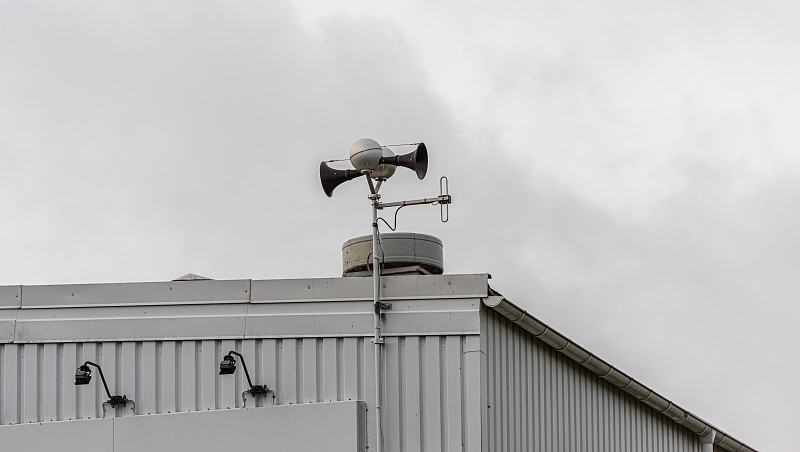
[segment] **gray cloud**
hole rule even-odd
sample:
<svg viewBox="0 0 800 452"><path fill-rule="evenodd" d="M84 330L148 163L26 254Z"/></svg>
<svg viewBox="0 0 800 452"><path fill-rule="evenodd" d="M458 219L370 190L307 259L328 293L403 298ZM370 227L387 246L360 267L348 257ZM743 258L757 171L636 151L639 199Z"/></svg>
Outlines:
<svg viewBox="0 0 800 452"><path fill-rule="evenodd" d="M0 285L169 279L190 271L221 279L335 276L340 272L340 244L370 230L365 185L344 184L330 200L322 194L317 176L319 160L345 158L350 144L363 135L391 144L424 139L431 152L430 176L421 182L401 171L383 189L385 200L437 195L439 175L448 175L454 201L449 224L437 224L438 208L408 208L400 213L400 229L435 234L444 240L448 272L492 272L492 286L537 316L677 402L756 447L789 448L793 443L770 424L787 430L799 395L790 379L797 367L783 356L799 338L795 332L798 257L798 186L790 127L797 115L789 101L774 102L773 87L752 88L758 77L777 83L775 57L759 53L764 45L733 52L725 39L741 44L764 31L759 20L721 15L713 4L695 15L675 6L650 15L637 10L603 15L604 2L579 14L553 7L534 19L499 26L495 19L509 17L503 5L486 15L464 13L451 23L434 13L411 25L371 15L334 14L310 25L292 5L278 3L223 5L210 2L113 4L5 3L0 6L0 50L5 66L0 73L0 232L5 259L0 260ZM739 57L755 58L762 70L746 68L726 79L718 75L737 66ZM521 45L512 38L533 26L549 39ZM438 22L447 37L437 44L431 26L412 34L408 28ZM470 53L471 59L458 71L449 66L453 54ZM440 83L448 79L465 100L460 105ZM459 26L481 38L501 37L480 47ZM443 67L431 63L430 52L440 55ZM794 42L779 25L774 32Z"/></svg>

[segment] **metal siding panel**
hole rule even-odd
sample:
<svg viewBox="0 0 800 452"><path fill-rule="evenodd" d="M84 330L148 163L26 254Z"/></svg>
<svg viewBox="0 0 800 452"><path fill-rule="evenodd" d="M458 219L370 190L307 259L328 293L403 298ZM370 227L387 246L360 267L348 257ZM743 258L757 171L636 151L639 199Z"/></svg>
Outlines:
<svg viewBox="0 0 800 452"><path fill-rule="evenodd" d="M150 341L140 343L137 366L137 376L141 384L141 390L136 401L137 407L141 405L140 412L143 414L158 414L156 402L158 387L161 383L156 377L156 360L158 357L156 350L156 344Z"/></svg>
<svg viewBox="0 0 800 452"><path fill-rule="evenodd" d="M14 424L18 423L17 408L17 390L18 386L17 381L17 350L19 346L15 344L5 344L0 346L0 382L2 382L2 387L0 387L0 423L5 424Z"/></svg>
<svg viewBox="0 0 800 452"><path fill-rule="evenodd" d="M419 452L421 448L421 427L420 414L422 402L420 388L421 375L420 370L420 338L413 336L405 339L401 349L400 359L403 364L402 378L404 417L403 424L405 428L400 431L403 438L404 450L410 452Z"/></svg>
<svg viewBox="0 0 800 452"><path fill-rule="evenodd" d="M61 389L61 384L63 376L59 370L60 359L58 357L58 348L57 344L45 344L43 347L43 353L39 372L41 373L42 385L39 392L40 396L38 401L40 413L40 421L48 422L58 420L58 414L57 409L60 397Z"/></svg>
<svg viewBox="0 0 800 452"><path fill-rule="evenodd" d="M127 396L136 403L136 414L150 414L222 409L241 405L241 392L247 387L243 369L230 376L218 376L218 362L229 349L242 352L256 384L266 384L275 391L278 403L312 402L322 398L348 398L364 400L370 408L374 406L374 349L369 338L343 337L282 339L129 341L117 342L4 344L0 346L1 421L14 424L24 421L103 417L102 403L107 400L98 371L88 386L73 386L72 373L87 359L101 364L112 393ZM481 340L478 336L435 336L386 337L385 374L386 383L384 431L386 451L480 450L482 417ZM374 408L367 413L366 439L374 444ZM127 408L107 409L106 417L129 417L130 404Z"/></svg>
<svg viewBox="0 0 800 452"><path fill-rule="evenodd" d="M265 405L277 404L278 382L281 369L279 362L279 349L280 347L279 340L271 339L258 340L260 341L261 364L263 379L262 381L273 391L272 396L272 401L265 401Z"/></svg>
<svg viewBox="0 0 800 452"><path fill-rule="evenodd" d="M176 392L177 386L177 368L176 370L177 356L176 351L177 345L177 341L165 341L161 343L160 352L160 376L159 380L160 392L158 399L158 413L171 413L176 412L176 406L177 396Z"/></svg>
<svg viewBox="0 0 800 452"><path fill-rule="evenodd" d="M465 336L464 365L462 372L464 383L462 395L465 405L465 412L466 416L464 420L466 442L464 450L468 452L481 452L482 414L483 410L482 401L481 374L482 363L481 342L480 337L476 336Z"/></svg>
<svg viewBox="0 0 800 452"><path fill-rule="evenodd" d="M38 344L27 344L22 347L21 364L22 362L22 377L20 382L20 386L22 401L22 418L21 422L37 422L38 391L40 375L37 368L38 364Z"/></svg>
<svg viewBox="0 0 800 452"><path fill-rule="evenodd" d="M200 409L199 405L199 401L196 396L197 390L197 380L195 376L196 362L196 351L197 341L180 341L177 343L179 352L176 358L178 361L176 364L179 370L176 377L179 387L177 396L178 398L178 405L175 410L184 411L195 411Z"/></svg>
<svg viewBox="0 0 800 452"><path fill-rule="evenodd" d="M511 335L508 345L509 349L509 363L510 377L509 400L509 420L508 420L510 432L509 443L511 450L519 450L520 428L519 420L520 416L518 403L520 398L519 391L520 387L519 380L520 374L518 366L519 362L519 336L515 335Z"/></svg>
<svg viewBox="0 0 800 452"><path fill-rule="evenodd" d="M508 404L509 398L508 392L510 388L510 383L511 373L509 367L511 364L509 357L508 337L509 333L508 329L498 329L499 340L496 346L499 359L498 364L500 374L497 382L499 389L497 405L499 416L499 429L497 434L502 452L509 450L510 429Z"/></svg>
<svg viewBox="0 0 800 452"><path fill-rule="evenodd" d="M486 311L483 332L486 342L486 377L485 385L487 404L483 414L487 416L484 432L487 451L531 450L553 451L613 450L618 451L699 451L699 441L693 433L635 399L611 383L595 375L494 312Z"/></svg>
<svg viewBox="0 0 800 452"><path fill-rule="evenodd" d="M209 410L216 409L216 387L218 376L217 372L214 372L218 364L216 357L217 353L216 341L210 340L198 341L198 346L196 349L196 372L195 377L197 381L197 387L199 390L198 398L200 403L199 410Z"/></svg>
<svg viewBox="0 0 800 452"><path fill-rule="evenodd" d="M426 419L431 420L426 424L425 449L429 451L433 451L442 450L442 433L441 426L436 424L434 420L442 418L442 393L440 373L440 362L439 355L441 339L439 336L429 336L425 338L425 371L424 380L426 407Z"/></svg>
<svg viewBox="0 0 800 452"><path fill-rule="evenodd" d="M303 378L300 384L302 389L299 403L310 403L318 401L317 386L317 359L318 347L316 338L306 338L301 341L302 346L301 351L302 357L301 364L303 368L302 372Z"/></svg>
<svg viewBox="0 0 800 452"><path fill-rule="evenodd" d="M496 360L497 354L494 349L496 343L495 330L496 322L488 320L494 313L491 311L484 311L484 329L485 333L481 335L482 339L485 343L482 355L484 356L483 361L486 367L481 371L487 375L483 382L483 391L485 392L486 402L483 408L483 414L482 425L485 426L485 433L483 436L482 447L483 451L498 450L496 442L497 420L496 409L497 375L499 371Z"/></svg>
<svg viewBox="0 0 800 452"><path fill-rule="evenodd" d="M344 389L343 400L356 400L360 399L359 386L361 375L359 353L360 355L360 343L361 339L357 338L344 338L342 346L343 348L342 352L344 371Z"/></svg>
<svg viewBox="0 0 800 452"><path fill-rule="evenodd" d="M486 333L488 324L485 312L483 309L480 316L481 320L481 329L482 333L476 338L479 348L478 358L479 368L477 372L473 369L469 369L468 378L476 379L479 386L478 398L479 408L478 414L479 438L479 442L471 444L476 451L489 451L489 443L488 432L490 431L488 423L489 397L489 393L487 385L491 375L488 371L489 364L486 357L488 348L490 341ZM472 335L468 340L475 339Z"/></svg>
<svg viewBox="0 0 800 452"><path fill-rule="evenodd" d="M462 421L463 401L461 395L462 391L461 384L461 358L463 354L461 336L446 336L444 343L445 363L443 379L446 393L445 408L446 406L445 415L442 420L446 424L447 446L446 450L455 451L459 451L463 450L462 432Z"/></svg>
<svg viewBox="0 0 800 452"><path fill-rule="evenodd" d="M278 404L295 404L299 403L298 396L298 389L297 380L303 376L297 371L303 368L297 364L299 344L297 339L285 339L281 341L280 351L281 349L281 368L282 372L281 379L281 390Z"/></svg>
<svg viewBox="0 0 800 452"><path fill-rule="evenodd" d="M383 404L384 440L385 450L393 452L402 450L403 443L402 432L403 434L404 411L401 381L398 377L401 370L399 363L401 354L399 349L402 338L385 338L383 349L383 371L384 383Z"/></svg>
<svg viewBox="0 0 800 452"><path fill-rule="evenodd" d="M340 366L339 359L339 344L340 340L337 338L329 337L321 340L322 354L322 368L319 374L322 379L322 392L321 397L322 401L330 402L340 400L339 387L339 374L338 370Z"/></svg>
<svg viewBox="0 0 800 452"><path fill-rule="evenodd" d="M77 345L73 343L67 343L65 344L59 344L61 348L61 359L60 374L63 375L61 408L59 416L59 420L70 420L77 419L77 392L79 387L74 385L72 377L77 368L82 362L78 363L77 352Z"/></svg>

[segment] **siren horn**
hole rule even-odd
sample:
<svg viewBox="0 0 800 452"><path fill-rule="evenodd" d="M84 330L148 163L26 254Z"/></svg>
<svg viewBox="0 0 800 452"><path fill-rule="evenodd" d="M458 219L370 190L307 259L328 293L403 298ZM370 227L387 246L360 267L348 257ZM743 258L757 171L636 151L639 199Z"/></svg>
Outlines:
<svg viewBox="0 0 800 452"><path fill-rule="evenodd" d="M345 182L363 175L363 173L357 170L352 170L348 169L344 170L339 170L331 168L326 162L321 162L320 167L320 178L323 189L325 193L328 197L332 197L334 189L339 185Z"/></svg>
<svg viewBox="0 0 800 452"><path fill-rule="evenodd" d="M419 143L415 151L408 154L389 157L380 157L380 164L387 164L405 167L410 169L416 172L418 179L423 179L426 175L428 163L428 156L426 147L424 143Z"/></svg>

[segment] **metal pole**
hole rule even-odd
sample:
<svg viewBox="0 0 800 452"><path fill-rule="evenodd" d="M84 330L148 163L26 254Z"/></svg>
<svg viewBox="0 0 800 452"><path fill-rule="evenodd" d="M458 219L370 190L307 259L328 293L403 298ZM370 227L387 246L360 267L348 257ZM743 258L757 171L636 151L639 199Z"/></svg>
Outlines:
<svg viewBox="0 0 800 452"><path fill-rule="evenodd" d="M372 199L373 253L373 271L374 293L374 340L375 360L376 390L376 440L377 452L382 452L382 376L381 349L384 342L381 333L380 280L380 262L378 257L379 245L378 238L377 207L379 195L375 192Z"/></svg>

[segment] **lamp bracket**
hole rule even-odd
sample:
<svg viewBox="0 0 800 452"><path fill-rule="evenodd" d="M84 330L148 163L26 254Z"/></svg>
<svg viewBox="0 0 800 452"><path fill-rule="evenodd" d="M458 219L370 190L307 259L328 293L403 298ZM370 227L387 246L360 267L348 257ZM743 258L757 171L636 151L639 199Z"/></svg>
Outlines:
<svg viewBox="0 0 800 452"><path fill-rule="evenodd" d="M249 392L254 397L259 395L262 396L266 396L269 390L269 388L265 385L253 385L250 390L246 391Z"/></svg>
<svg viewBox="0 0 800 452"><path fill-rule="evenodd" d="M118 395L113 395L115 396L111 396L109 401L108 402L111 406L112 408L118 405L126 406L128 402L127 396L125 395L120 396Z"/></svg>

